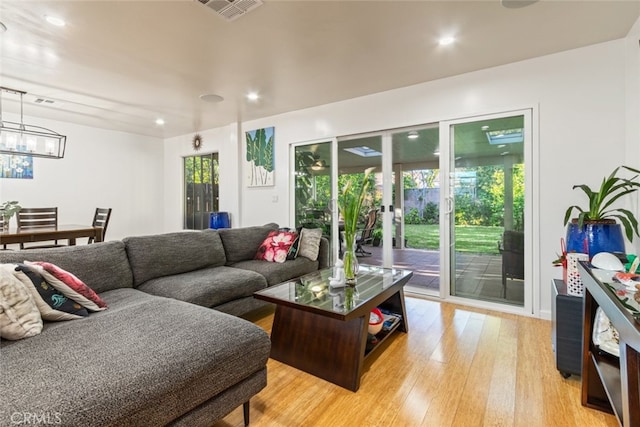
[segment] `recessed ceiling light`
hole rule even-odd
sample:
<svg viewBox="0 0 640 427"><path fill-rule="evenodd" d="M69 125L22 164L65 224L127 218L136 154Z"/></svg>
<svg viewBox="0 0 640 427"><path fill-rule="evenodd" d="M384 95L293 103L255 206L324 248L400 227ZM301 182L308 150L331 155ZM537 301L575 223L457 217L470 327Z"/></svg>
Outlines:
<svg viewBox="0 0 640 427"><path fill-rule="evenodd" d="M155 121L156 125L157 125L161 126L165 124L165 120L161 118L157 118Z"/></svg>
<svg viewBox="0 0 640 427"><path fill-rule="evenodd" d="M485 131L489 129L489 126L487 125L485 125L480 128L484 131Z"/></svg>
<svg viewBox="0 0 640 427"><path fill-rule="evenodd" d="M412 131L408 133L408 138L411 139L417 139L419 136L417 132L416 131Z"/></svg>
<svg viewBox="0 0 640 427"><path fill-rule="evenodd" d="M443 46L450 45L454 43L456 39L452 36L446 36L439 39L439 45Z"/></svg>
<svg viewBox="0 0 640 427"><path fill-rule="evenodd" d="M55 26L62 27L66 25L66 23L63 19L58 17L52 16L47 15L46 17L45 15L45 20L49 23Z"/></svg>
<svg viewBox="0 0 640 427"><path fill-rule="evenodd" d="M257 92L251 92L247 94L247 99L251 101L255 101L259 99L259 96Z"/></svg>
<svg viewBox="0 0 640 427"><path fill-rule="evenodd" d="M222 96L214 94L202 94L201 96L200 94L200 99L205 102L214 103L218 103L223 101L224 99Z"/></svg>

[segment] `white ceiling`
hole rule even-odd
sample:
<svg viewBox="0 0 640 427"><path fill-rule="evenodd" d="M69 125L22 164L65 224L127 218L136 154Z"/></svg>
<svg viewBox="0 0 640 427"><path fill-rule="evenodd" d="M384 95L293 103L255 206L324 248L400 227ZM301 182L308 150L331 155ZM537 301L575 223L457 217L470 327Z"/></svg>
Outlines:
<svg viewBox="0 0 640 427"><path fill-rule="evenodd" d="M640 15L640 1L542 1L523 8L504 8L499 0L453 1L357 1L265 0L263 5L230 23L196 0L156 1L32 1L0 0L0 20L8 29L0 35L0 85L26 91L24 113L28 115L153 136L170 137L351 98L624 37ZM3 111L17 111L19 104L15 95L3 94ZM56 28L42 20L46 14L65 18L67 26ZM198 98L203 93L215 93L225 98L220 104L205 103ZM457 36L456 44L446 47L437 46L438 37L451 34ZM261 100L251 103L244 98L250 89L259 92ZM52 100L54 104L34 104L36 97ZM164 127L153 124L157 117L166 119Z"/></svg>

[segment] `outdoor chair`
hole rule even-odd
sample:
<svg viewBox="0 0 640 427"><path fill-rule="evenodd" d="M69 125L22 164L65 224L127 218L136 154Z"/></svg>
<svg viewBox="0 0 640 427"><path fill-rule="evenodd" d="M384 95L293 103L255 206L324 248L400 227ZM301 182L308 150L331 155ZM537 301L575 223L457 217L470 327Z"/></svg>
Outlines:
<svg viewBox="0 0 640 427"><path fill-rule="evenodd" d="M365 251L363 247L364 244L370 244L372 240L372 234L376 224L377 220L378 209L371 209L367 215L367 219L365 225L363 229L358 231L356 235L356 250L355 248L356 255L365 256L370 256L372 252Z"/></svg>
<svg viewBox="0 0 640 427"><path fill-rule="evenodd" d="M502 297L506 299L506 287L507 279L524 279L524 233L519 231L504 230L502 242L498 242L498 247L502 257Z"/></svg>

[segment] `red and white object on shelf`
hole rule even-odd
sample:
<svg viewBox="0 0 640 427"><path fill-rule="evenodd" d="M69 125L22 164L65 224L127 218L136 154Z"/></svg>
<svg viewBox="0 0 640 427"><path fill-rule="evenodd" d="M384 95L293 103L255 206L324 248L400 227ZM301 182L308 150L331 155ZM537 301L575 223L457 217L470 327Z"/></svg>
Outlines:
<svg viewBox="0 0 640 427"><path fill-rule="evenodd" d="M370 317L369 321L368 330L369 334L375 335L381 331L383 326L384 320L384 316L378 308L374 308L370 313Z"/></svg>
<svg viewBox="0 0 640 427"><path fill-rule="evenodd" d="M567 275L565 281L567 288L567 294L577 296L582 296L584 287L578 269L578 261L589 261L589 256L585 253L577 253L571 252L566 254L567 264Z"/></svg>

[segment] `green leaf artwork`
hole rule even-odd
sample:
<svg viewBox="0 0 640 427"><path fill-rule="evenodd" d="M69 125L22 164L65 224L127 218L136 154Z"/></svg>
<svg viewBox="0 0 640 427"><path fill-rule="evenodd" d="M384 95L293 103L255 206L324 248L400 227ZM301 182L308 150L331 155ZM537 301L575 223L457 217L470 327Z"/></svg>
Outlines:
<svg viewBox="0 0 640 427"><path fill-rule="evenodd" d="M270 127L246 132L246 160L248 164L248 170L247 181L249 187L274 186L274 127Z"/></svg>

